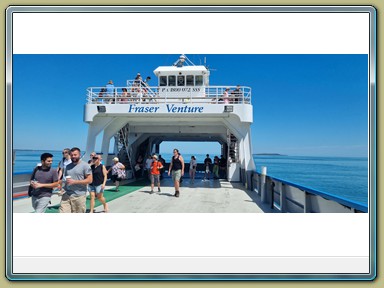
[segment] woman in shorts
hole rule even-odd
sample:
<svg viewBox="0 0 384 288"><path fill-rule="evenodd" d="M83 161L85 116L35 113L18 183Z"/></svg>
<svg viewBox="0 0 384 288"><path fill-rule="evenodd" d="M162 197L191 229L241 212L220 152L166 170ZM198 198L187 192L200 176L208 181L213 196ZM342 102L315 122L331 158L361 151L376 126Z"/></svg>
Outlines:
<svg viewBox="0 0 384 288"><path fill-rule="evenodd" d="M174 149L173 151L173 155L169 168L168 174L169 176L172 172L172 180L174 181L175 193L174 197L179 197L180 178L184 175L184 161L178 149Z"/></svg>
<svg viewBox="0 0 384 288"><path fill-rule="evenodd" d="M125 177L125 166L121 163L120 163L118 158L116 156L113 160L114 164L111 166L107 172L110 173L108 172L112 171L112 175L111 180L115 183L116 187L116 192L120 191L119 190L119 185L121 180L122 181Z"/></svg>
<svg viewBox="0 0 384 288"><path fill-rule="evenodd" d="M105 214L107 211L108 213L108 206L104 197L103 194L105 187L107 179L107 171L105 167L101 162L101 157L100 155L96 155L92 157L92 162L93 164L91 165L93 180L91 184L89 184L88 189L90 193L90 213L93 213L95 204L95 199L97 196L97 198L103 205Z"/></svg>

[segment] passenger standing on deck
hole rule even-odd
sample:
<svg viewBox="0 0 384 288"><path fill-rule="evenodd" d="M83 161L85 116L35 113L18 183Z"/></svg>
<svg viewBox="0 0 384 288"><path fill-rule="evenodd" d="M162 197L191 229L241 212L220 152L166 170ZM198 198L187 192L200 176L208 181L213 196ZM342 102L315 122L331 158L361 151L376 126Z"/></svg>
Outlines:
<svg viewBox="0 0 384 288"><path fill-rule="evenodd" d="M62 155L63 155L62 159L59 163L57 169L59 179L63 178L62 177L64 168L70 163L71 163L70 153L70 149L69 148L65 148L64 150L63 148Z"/></svg>
<svg viewBox="0 0 384 288"><path fill-rule="evenodd" d="M160 180L164 179L163 178L163 174L165 170L165 166L166 162L164 158L163 159L161 155L159 155L159 157L158 161L161 162L161 163L163 167L163 168L160 169Z"/></svg>
<svg viewBox="0 0 384 288"><path fill-rule="evenodd" d="M205 168L204 177L204 182L207 178L209 181L210 177L210 165L212 164L212 160L209 156L209 154L206 154L206 157L204 161L204 170Z"/></svg>
<svg viewBox="0 0 384 288"><path fill-rule="evenodd" d="M189 171L189 173L192 185L194 183L196 171L197 166L197 162L195 156L191 156Z"/></svg>
<svg viewBox="0 0 384 288"><path fill-rule="evenodd" d="M144 173L146 178L147 176L150 181L151 181L151 165L153 161L151 154L150 156L149 154L147 160L146 158Z"/></svg>
<svg viewBox="0 0 384 288"><path fill-rule="evenodd" d="M152 157L153 161L152 161L150 169L151 169L150 177L151 181L151 194L154 193L154 184L157 180L158 192L161 192L160 185L160 171L163 167L162 163L159 161L158 160L157 155L154 154Z"/></svg>
<svg viewBox="0 0 384 288"><path fill-rule="evenodd" d="M114 164L108 169L107 173L110 173L108 172L112 171L112 176L111 178L114 183L115 183L116 187L116 192L120 191L119 190L120 181L121 181L126 178L125 167L122 163L120 163L118 158L116 156L113 160Z"/></svg>
<svg viewBox="0 0 384 288"><path fill-rule="evenodd" d="M125 103L129 103L129 99L130 95L129 96L127 88L122 88L122 92L121 96L119 100L119 102L125 104Z"/></svg>
<svg viewBox="0 0 384 288"><path fill-rule="evenodd" d="M60 182L59 188L60 192L58 192L58 196L62 196L65 192L65 190L63 190L61 186L63 180L64 181L66 180L63 178L63 174L65 169L67 165L71 163L70 150L69 148L65 148L62 153L63 157L61 161L59 162L57 170L58 172L58 178Z"/></svg>
<svg viewBox="0 0 384 288"><path fill-rule="evenodd" d="M143 159L142 155L139 155L136 161L135 168L134 166L135 172L135 178L138 179L136 178L140 178L142 177L143 165Z"/></svg>
<svg viewBox="0 0 384 288"><path fill-rule="evenodd" d="M180 154L178 149L174 149L173 151L173 155L169 168L168 175L170 175L172 170L172 180L174 181L175 193L174 197L179 197L180 191L179 192L180 183L180 179L184 174L184 160L182 156Z"/></svg>
<svg viewBox="0 0 384 288"><path fill-rule="evenodd" d="M48 153L43 153L40 158L42 165L36 167L32 175L30 180L30 184L33 188L32 195L32 206L36 213L44 213L51 202L52 190L59 185L58 175L57 170L53 168L51 170L53 154Z"/></svg>
<svg viewBox="0 0 384 288"><path fill-rule="evenodd" d="M93 165L94 159L92 159L96 156L96 152L91 152L90 156L90 160L89 158L88 163L89 165Z"/></svg>
<svg viewBox="0 0 384 288"><path fill-rule="evenodd" d="M147 100L151 102L153 100L149 98L151 95L149 95L148 90L149 92L149 87L148 82L150 81L151 77L149 76L148 75L144 81L142 81L143 92L145 99L149 99Z"/></svg>
<svg viewBox="0 0 384 288"><path fill-rule="evenodd" d="M222 98L224 102L224 104L229 104L229 92L230 88L226 88L223 94Z"/></svg>
<svg viewBox="0 0 384 288"><path fill-rule="evenodd" d="M65 185L64 187L65 193L62 197L59 209L60 213L84 213L86 210L86 199L87 185L93 182L91 167L86 162L81 160L81 152L79 148L75 147L70 150L71 159L72 163L68 164L64 172L65 181Z"/></svg>
<svg viewBox="0 0 384 288"><path fill-rule="evenodd" d="M221 179L226 179L227 162L227 160L222 154L219 162L219 175Z"/></svg>
<svg viewBox="0 0 384 288"><path fill-rule="evenodd" d="M239 85L237 85L236 89L233 90L231 94L235 95L234 96L234 98L232 102L236 104L239 103L241 103L243 99L241 98L243 98L243 94L241 88L241 86Z"/></svg>
<svg viewBox="0 0 384 288"><path fill-rule="evenodd" d="M97 155L93 156L93 162L91 166L92 172L93 181L92 182L88 187L90 194L90 213L93 213L94 208L95 204L95 196L103 205L105 214L107 211L108 213L108 206L104 197L103 194L105 187L107 179L107 174L108 174L107 170L103 164L101 164L101 155Z"/></svg>
<svg viewBox="0 0 384 288"><path fill-rule="evenodd" d="M215 156L214 159L213 174L213 178L215 179L219 179L219 160L218 156Z"/></svg>
<svg viewBox="0 0 384 288"><path fill-rule="evenodd" d="M111 97L114 97L115 91L114 85L112 80L110 80L106 86L106 89L107 97L111 98L107 100L110 101L107 103L111 103L113 102L113 98Z"/></svg>
<svg viewBox="0 0 384 288"><path fill-rule="evenodd" d="M134 80L134 86L139 86L141 85L143 81L142 80L141 74L139 73L138 72Z"/></svg>

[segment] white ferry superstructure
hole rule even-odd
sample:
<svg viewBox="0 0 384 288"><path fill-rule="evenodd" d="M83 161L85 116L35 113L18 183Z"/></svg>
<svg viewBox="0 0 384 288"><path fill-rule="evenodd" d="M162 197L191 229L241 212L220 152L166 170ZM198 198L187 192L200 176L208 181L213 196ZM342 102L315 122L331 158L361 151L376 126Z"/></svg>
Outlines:
<svg viewBox="0 0 384 288"><path fill-rule="evenodd" d="M228 158L227 177L228 181L240 181L240 174L247 175L247 184L251 181L251 172L255 169L251 147L250 126L253 121L253 110L251 102L251 88L244 86L209 86L209 79L210 72L204 65L193 65L184 54L171 66L161 66L153 70L158 82L158 86L149 86L142 80L128 80L126 87L114 87L112 93L107 93L104 87L94 87L88 88L88 96L84 114L84 121L89 124L88 137L86 147L87 154L95 150L96 137L103 131L101 147L102 155L109 155L111 138L115 139L114 155L116 155L132 168L135 160L139 155L146 156L160 151L160 146L163 141L176 141L217 142L221 144L221 154ZM205 154L203 147L199 147L200 152ZM107 164L112 163L109 157Z"/></svg>

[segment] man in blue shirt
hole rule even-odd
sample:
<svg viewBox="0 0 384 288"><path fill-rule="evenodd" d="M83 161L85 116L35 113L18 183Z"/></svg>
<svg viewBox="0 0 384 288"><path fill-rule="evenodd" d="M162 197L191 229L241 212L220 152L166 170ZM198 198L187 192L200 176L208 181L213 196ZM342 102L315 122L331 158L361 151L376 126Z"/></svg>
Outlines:
<svg viewBox="0 0 384 288"><path fill-rule="evenodd" d="M115 88L112 80L110 80L106 86L106 96L108 97L112 97L109 99L109 103L112 103L113 102L113 98L111 98L115 96Z"/></svg>

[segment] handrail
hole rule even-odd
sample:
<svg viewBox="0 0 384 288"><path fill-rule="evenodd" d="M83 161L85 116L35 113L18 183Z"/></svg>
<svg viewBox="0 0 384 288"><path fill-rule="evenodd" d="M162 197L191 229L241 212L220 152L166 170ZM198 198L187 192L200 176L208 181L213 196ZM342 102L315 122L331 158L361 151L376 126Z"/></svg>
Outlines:
<svg viewBox="0 0 384 288"><path fill-rule="evenodd" d="M132 103L141 104L174 103L187 103L191 104L195 103L228 104L251 104L251 87L240 86L240 92L236 91L235 92L236 86L204 86L200 87L192 86L148 86L143 82L136 84L135 80L127 80L127 86L115 87L111 90L107 91L106 87L91 87L87 88L87 104L98 104L102 103L107 104L127 104ZM228 94L225 93L226 88L229 88Z"/></svg>
<svg viewBox="0 0 384 288"><path fill-rule="evenodd" d="M330 193L324 192L311 188L307 187L288 181L284 180L268 175L264 175L266 180L265 181L270 183L271 182L274 184L273 187L266 187L268 188L266 192L270 194L268 202L272 202L270 207L274 207L275 201L273 195L275 192L280 194L284 191L278 191L277 184L281 184L299 189L301 191L306 194L307 193L312 195L321 197L327 200L332 201L346 207L354 209L357 211L367 213L368 211L368 206L365 204L339 196ZM264 176L260 173L253 170L253 174L258 178ZM288 198L286 199L292 203L295 203L295 201ZM251 181L257 180L255 181L260 181L259 179L255 179ZM259 190L258 193L262 193Z"/></svg>
<svg viewBox="0 0 384 288"><path fill-rule="evenodd" d="M271 179L291 186L310 193L316 195L320 196L326 199L334 201L346 206L349 207L365 212L368 212L368 206L365 204L339 196L327 192L323 192L309 187L307 187L284 180L271 176L269 176Z"/></svg>

